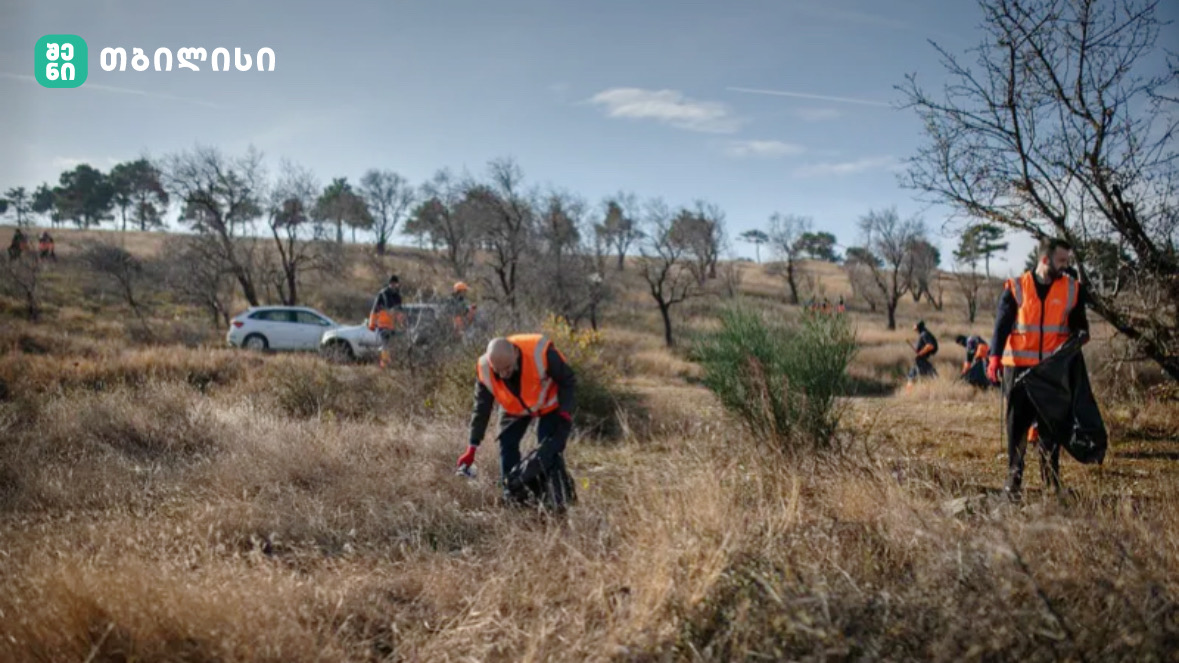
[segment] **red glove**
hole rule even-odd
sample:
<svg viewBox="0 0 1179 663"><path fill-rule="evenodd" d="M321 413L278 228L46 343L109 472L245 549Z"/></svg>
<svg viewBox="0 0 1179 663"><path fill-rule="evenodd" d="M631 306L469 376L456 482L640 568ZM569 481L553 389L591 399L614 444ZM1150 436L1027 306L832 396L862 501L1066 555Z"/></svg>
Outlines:
<svg viewBox="0 0 1179 663"><path fill-rule="evenodd" d="M1002 373L1001 358L997 356L991 356L988 361L988 365L986 371L986 375L991 382L997 384L999 383L999 377Z"/></svg>
<svg viewBox="0 0 1179 663"><path fill-rule="evenodd" d="M471 466L474 461L477 449L477 445L469 445L466 451L458 458L458 466Z"/></svg>
<svg viewBox="0 0 1179 663"><path fill-rule="evenodd" d="M572 423L572 417L570 413L562 410L558 412L559 416L568 423Z"/></svg>

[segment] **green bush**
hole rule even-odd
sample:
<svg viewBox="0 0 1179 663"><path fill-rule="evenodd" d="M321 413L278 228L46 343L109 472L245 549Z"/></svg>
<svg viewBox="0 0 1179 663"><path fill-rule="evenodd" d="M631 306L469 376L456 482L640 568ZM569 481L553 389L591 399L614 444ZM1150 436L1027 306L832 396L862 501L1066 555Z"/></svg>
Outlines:
<svg viewBox="0 0 1179 663"><path fill-rule="evenodd" d="M756 438L786 451L808 448L816 450L832 449L839 416L836 399L846 390L847 369L856 351L855 333L844 316L807 314L797 321L787 321L779 316L738 305L721 312L719 329L700 334L693 345L691 355L703 368L702 382L718 396L724 407L738 416Z"/></svg>

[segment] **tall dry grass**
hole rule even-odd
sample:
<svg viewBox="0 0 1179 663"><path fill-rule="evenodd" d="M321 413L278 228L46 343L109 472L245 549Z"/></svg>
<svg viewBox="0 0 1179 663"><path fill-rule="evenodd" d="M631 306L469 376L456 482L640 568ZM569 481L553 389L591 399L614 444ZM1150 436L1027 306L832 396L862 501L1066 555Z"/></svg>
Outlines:
<svg viewBox="0 0 1179 663"><path fill-rule="evenodd" d="M1179 640L1175 602L1179 571L1179 539L1174 468L1144 465L1164 475L1137 489L1133 466L1151 460L1127 456L1122 476L1065 469L1074 495L1060 504L1033 491L1022 510L988 497L972 467L991 405L983 401L908 397L878 411L876 424L849 417L860 451L843 457L784 464L731 426L701 388L668 386L649 392L648 408L665 412L669 425L609 448L573 442L567 455L582 499L563 521L498 507L494 443L479 452L480 478L469 482L450 473L465 436L464 419L421 411L401 417L291 416L268 372L307 370L301 358L271 357L216 389L202 391L175 368L100 390L39 391L33 418L1 419L0 474L0 660L747 660L833 657L948 660L1007 658L1164 659ZM105 375L141 375L143 357L135 353L104 355ZM170 366L207 361L199 351L178 349L156 358ZM963 432L952 439L939 434L953 424ZM932 435L939 452L921 453Z"/></svg>
<svg viewBox="0 0 1179 663"><path fill-rule="evenodd" d="M690 383L696 367L662 346L655 315L640 288L611 315L601 360L641 397L642 407L620 413L621 441L597 446L575 433L567 457L581 500L563 520L498 506L496 445L489 440L477 455L478 478L469 482L451 473L465 442L473 376L469 357L426 367L412 377L367 366L330 366L310 356L256 356L213 348L139 347L121 324L72 305L68 280L61 280L52 322L39 326L4 322L0 346L0 661L137 661L930 660L1174 660L1179 647L1179 458L1173 449L1179 406L1145 389L1122 386L1127 370L1093 366L1114 445L1103 468L1063 461L1067 495L1058 501L1030 483L1022 507L995 498L1004 474L995 398L940 379L882 399L852 399L840 433L850 445L844 455L784 463L731 421L707 391ZM852 376L890 389L911 360L907 331L885 332L882 317L856 314L862 346ZM937 323L945 375L957 373L956 308L930 314L906 302L901 311ZM677 328L704 329L717 300L696 302ZM746 279L770 307L782 286L755 275ZM353 269L356 279L419 258L406 251L381 265ZM347 302L357 294L312 283L308 296ZM832 293L841 286L838 269L821 273Z"/></svg>

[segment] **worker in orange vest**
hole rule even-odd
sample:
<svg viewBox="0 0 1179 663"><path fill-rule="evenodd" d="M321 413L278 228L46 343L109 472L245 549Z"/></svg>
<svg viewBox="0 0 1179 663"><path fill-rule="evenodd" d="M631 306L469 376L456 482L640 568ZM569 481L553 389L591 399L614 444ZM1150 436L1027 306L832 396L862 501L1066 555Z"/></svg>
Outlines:
<svg viewBox="0 0 1179 663"><path fill-rule="evenodd" d="M960 371L960 378L970 384L984 389L989 388L991 384L986 375L986 368L989 345L982 337L975 335L968 337L964 335L958 335L955 342L965 349L965 360Z"/></svg>
<svg viewBox="0 0 1179 663"><path fill-rule="evenodd" d="M1005 491L1012 500L1020 499L1025 457L1030 430L1036 426L1038 416L1024 388L1015 388L1015 379L1050 356L1072 336L1084 332L1084 343L1088 340L1089 323L1085 311L1085 292L1080 282L1067 272L1073 247L1063 239L1047 239L1040 243L1036 268L1006 281L999 302L986 375L993 384L1002 381L1007 401L1005 416L1009 465ZM1045 486L1060 491L1059 468L1060 442L1037 434L1041 473Z"/></svg>
<svg viewBox="0 0 1179 663"><path fill-rule="evenodd" d="M39 238L38 247L40 259L51 259L56 261L54 242L48 231L44 231Z"/></svg>
<svg viewBox="0 0 1179 663"><path fill-rule="evenodd" d="M448 303L453 317L453 322L456 333L460 335L473 323L476 309L473 304L469 304L466 298L468 287L466 283L459 281L454 284L451 298Z"/></svg>
<svg viewBox="0 0 1179 663"><path fill-rule="evenodd" d="M522 504L531 495L539 497L542 504L559 512L576 499L573 485L565 468L563 453L572 427L572 415L575 406L576 376L566 359L545 334L519 334L492 339L477 363L474 400L468 448L458 459L459 470L464 473L473 465L476 453L486 430L493 406L498 405L501 410L498 437L501 476L500 482L505 504ZM521 461L519 445L533 418L537 420L538 449Z"/></svg>
<svg viewBox="0 0 1179 663"><path fill-rule="evenodd" d="M402 307L402 298L400 292L400 284L398 275L391 275L387 284L375 297L368 321L368 330L377 332L381 343L380 365L383 369L388 366L390 359L390 349L393 338L398 328L404 329L405 316Z"/></svg>

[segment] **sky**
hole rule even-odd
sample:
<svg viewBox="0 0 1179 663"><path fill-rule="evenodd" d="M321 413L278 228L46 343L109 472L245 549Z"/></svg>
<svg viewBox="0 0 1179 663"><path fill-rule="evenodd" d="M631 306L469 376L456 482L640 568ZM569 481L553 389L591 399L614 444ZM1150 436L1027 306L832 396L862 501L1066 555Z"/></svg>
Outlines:
<svg viewBox="0 0 1179 663"><path fill-rule="evenodd" d="M619 190L687 205L700 198L723 207L730 236L767 225L772 212L811 216L816 229L832 231L844 245L855 243L857 219L869 210L895 206L902 215L922 214L947 258L957 240L940 232L949 210L924 204L897 184L898 170L922 142L921 124L894 89L908 72L937 87L942 73L929 39L957 53L976 43L980 13L975 3L962 0L461 0L161 2L157 0L2 0L0 15L0 189L57 181L61 171L83 162L104 170L121 161L211 145L232 156L256 145L273 169L285 157L313 170L323 184L343 175L355 183L368 168L394 169L416 185L443 167L482 176L490 159L512 157L530 183L574 191L594 203ZM269 46L277 57L274 71L189 71L105 71L99 66L102 47L159 49L238 47L248 54ZM44 34L77 34L89 48L89 79L77 89L43 89L33 78L34 44ZM1008 256L1020 266L1032 242L1017 238ZM738 254L753 257L753 246L733 241Z"/></svg>

